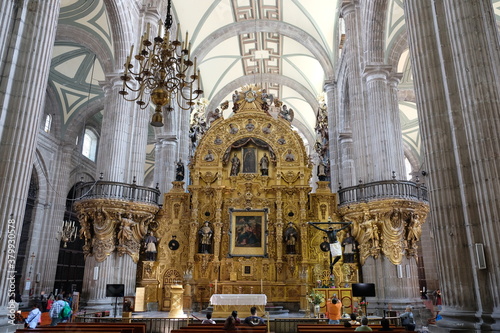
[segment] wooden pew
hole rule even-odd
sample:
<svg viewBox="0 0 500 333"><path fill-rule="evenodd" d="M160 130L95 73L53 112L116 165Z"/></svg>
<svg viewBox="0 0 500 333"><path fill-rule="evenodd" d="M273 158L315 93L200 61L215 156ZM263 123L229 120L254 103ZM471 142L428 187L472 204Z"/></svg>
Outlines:
<svg viewBox="0 0 500 333"><path fill-rule="evenodd" d="M83 323L73 322L71 323L60 323L55 327L67 327L68 329L72 329L92 327L92 328L97 327L101 327L105 329L109 327L126 328L130 328L134 329L133 333L146 333L146 323L142 322L125 323L121 322L89 322Z"/></svg>
<svg viewBox="0 0 500 333"><path fill-rule="evenodd" d="M38 327L34 329L17 329L15 333L44 332L44 333L51 332L59 333L66 332L91 333L134 333L134 328L112 327L72 327L70 328L66 327L50 326L48 327Z"/></svg>
<svg viewBox="0 0 500 333"><path fill-rule="evenodd" d="M224 323L218 323L216 324L188 324L188 326L181 327L180 329L193 329L191 328L204 330L207 329L221 329L224 327ZM267 325L262 325L252 326L244 324L240 324L235 326L240 330L245 330L249 329L266 331L267 329Z"/></svg>
<svg viewBox="0 0 500 333"><path fill-rule="evenodd" d="M186 332L193 333L219 333L230 332L234 332L239 331L237 332L252 333L262 333L266 331L252 329L252 328L241 330L241 326L234 331L227 331L222 329L224 328L206 329L195 329L197 328L189 329L183 329L171 330L171 333L188 333Z"/></svg>
<svg viewBox="0 0 500 333"><path fill-rule="evenodd" d="M78 323L61 323L56 326L40 326L35 329L24 329L16 330L16 332L31 332L35 331L42 332L78 332L93 333L97 332L104 333L146 333L146 323L121 323L117 322L103 323Z"/></svg>

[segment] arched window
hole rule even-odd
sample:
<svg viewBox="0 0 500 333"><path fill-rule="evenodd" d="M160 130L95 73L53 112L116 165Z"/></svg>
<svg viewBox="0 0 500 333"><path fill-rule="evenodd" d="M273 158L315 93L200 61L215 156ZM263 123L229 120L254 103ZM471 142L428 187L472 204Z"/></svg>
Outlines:
<svg viewBox="0 0 500 333"><path fill-rule="evenodd" d="M52 121L52 115L47 113L45 121L44 130L46 133L50 133Z"/></svg>
<svg viewBox="0 0 500 333"><path fill-rule="evenodd" d="M405 156L404 160L405 164L405 170L406 180L411 180L413 179L412 170L413 172L411 164L408 158Z"/></svg>
<svg viewBox="0 0 500 333"><path fill-rule="evenodd" d="M95 162L97 149L98 142L98 138L97 135L92 129L86 128L85 131L82 148L82 154L89 159Z"/></svg>

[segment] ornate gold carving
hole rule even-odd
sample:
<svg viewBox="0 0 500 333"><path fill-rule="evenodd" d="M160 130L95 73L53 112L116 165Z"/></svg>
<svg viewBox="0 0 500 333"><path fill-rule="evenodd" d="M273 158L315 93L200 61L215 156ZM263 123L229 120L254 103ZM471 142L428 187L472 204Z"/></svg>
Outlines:
<svg viewBox="0 0 500 333"><path fill-rule="evenodd" d="M285 175L285 173L281 173L281 178L287 182L288 184L292 184L296 182L300 177L300 172L296 173L292 171L288 171Z"/></svg>
<svg viewBox="0 0 500 333"><path fill-rule="evenodd" d="M149 226L152 222L157 209L155 206L132 202L128 203L119 200L101 199L88 200L81 201L75 204L75 210L77 211L83 231L80 232L80 237L85 240L85 244L83 248L85 256L93 255L98 262L102 262L116 249L120 255L129 254L137 264L141 247L141 243Z"/></svg>
<svg viewBox="0 0 500 333"><path fill-rule="evenodd" d="M385 255L394 264L401 264L405 250L407 256L416 256L417 243L421 235L421 226L428 212L429 208L425 203L396 199L392 200L384 200L368 203L352 204L347 207L340 208L346 221L352 221L352 234L359 243L359 259L362 265L369 256L376 258L381 254Z"/></svg>

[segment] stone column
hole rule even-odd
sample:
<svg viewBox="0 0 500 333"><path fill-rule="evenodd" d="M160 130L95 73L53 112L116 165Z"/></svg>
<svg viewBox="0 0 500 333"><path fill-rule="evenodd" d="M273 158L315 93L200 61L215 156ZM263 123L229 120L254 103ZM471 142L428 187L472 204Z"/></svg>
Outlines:
<svg viewBox="0 0 500 333"><path fill-rule="evenodd" d="M1 62L2 73L0 79L0 116L2 120L0 126L0 185L2 192L0 199L0 221L2 235L12 235L11 242L3 241L0 246L1 253L16 256L32 169L40 120L43 110L45 96L60 5L60 1L53 1L24 2L14 1L2 1L0 15L1 26L9 28L0 32ZM11 291L8 279L9 255L3 255L0 261L2 269L2 278L0 282L0 326L9 321L7 306ZM13 217L12 223L8 223L11 213Z"/></svg>
<svg viewBox="0 0 500 333"><path fill-rule="evenodd" d="M395 147L393 147L394 161L393 159L395 175L397 179L406 180L408 175L405 168L404 153L404 149L402 135L399 107L398 92L398 86L402 77L402 74L392 72L388 78L389 92L388 108L390 109L391 127L395 137L393 138Z"/></svg>
<svg viewBox="0 0 500 333"><path fill-rule="evenodd" d="M393 107L389 93L390 92L387 80L390 74L391 66L377 65L366 65L364 75L366 82L367 99L366 120L366 137L371 138L368 140L367 163L368 167L365 181L368 182L378 181L391 179L393 171L400 176L405 172L402 168L404 159L400 126L395 126L394 122ZM395 131L399 128L399 132Z"/></svg>
<svg viewBox="0 0 500 333"><path fill-rule="evenodd" d="M499 225L493 216L498 216L500 178L490 172L498 169L500 158L497 153L500 147L499 126L499 62L498 37L491 2L467 1L457 3L450 1L439 2L412 0L406 0L404 9L407 22L410 51L423 141L425 145L431 204L437 252L439 257L441 289L443 293L443 319L437 324L445 330L461 329L474 330L498 330L500 318L498 280L500 276L494 254L500 252L498 243ZM474 243L483 243L486 250L486 269L478 270Z"/></svg>
<svg viewBox="0 0 500 333"><path fill-rule="evenodd" d="M107 81L103 88L106 96L105 105L105 114L104 114L99 145L96 171L103 174L103 180L127 183L132 183L134 175L139 186L143 183L143 174L137 175L131 174L131 169L132 152L136 138L134 138L136 126L145 124L136 121L136 113L147 113L146 111L136 110L135 103L127 101L118 93L122 88L122 81L119 80L119 73L107 75ZM132 156L135 158L139 156Z"/></svg>
<svg viewBox="0 0 500 333"><path fill-rule="evenodd" d="M330 184L333 192L336 192L339 182L340 170L341 170L339 154L340 154L339 147L339 129L340 123L338 120L339 114L338 110L339 108L337 96L338 92L336 83L327 83L324 87L326 93L328 121L329 142Z"/></svg>
<svg viewBox="0 0 500 333"><path fill-rule="evenodd" d="M155 156L154 183L158 185L161 193L168 193L172 187L172 183L175 179L175 165L177 145L175 137L171 135L167 136L163 136L159 137L157 142L155 145ZM159 201L163 203L163 195ZM185 170L187 170L187 166L185 164Z"/></svg>
<svg viewBox="0 0 500 333"><path fill-rule="evenodd" d="M344 1L341 9L341 13L346 25L346 39L344 52L346 52L348 78L349 84L349 106L351 114L350 124L352 129L354 160L354 165L356 166L354 178L361 178L365 179L367 174L367 155L368 149L365 128L364 93L362 81L361 68L363 62L361 52L362 52L360 28L359 25L359 8L350 1ZM343 187L354 186L357 182L341 184ZM348 178L342 181L353 181Z"/></svg>

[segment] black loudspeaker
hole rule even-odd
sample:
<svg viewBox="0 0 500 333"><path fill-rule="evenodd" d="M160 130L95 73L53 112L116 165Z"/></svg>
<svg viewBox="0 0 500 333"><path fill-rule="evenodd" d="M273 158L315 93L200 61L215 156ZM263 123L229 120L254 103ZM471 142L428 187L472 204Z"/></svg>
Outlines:
<svg viewBox="0 0 500 333"><path fill-rule="evenodd" d="M106 297L124 297L124 284L107 284L106 287Z"/></svg>

